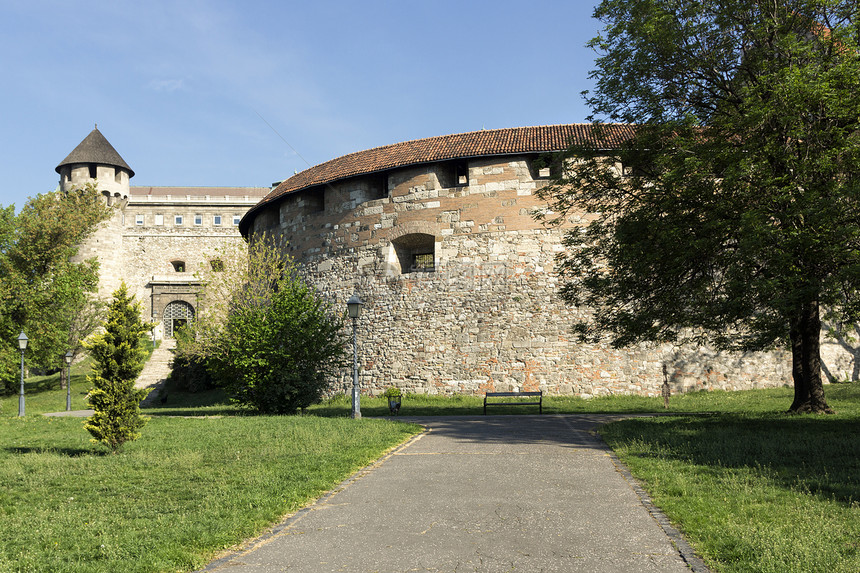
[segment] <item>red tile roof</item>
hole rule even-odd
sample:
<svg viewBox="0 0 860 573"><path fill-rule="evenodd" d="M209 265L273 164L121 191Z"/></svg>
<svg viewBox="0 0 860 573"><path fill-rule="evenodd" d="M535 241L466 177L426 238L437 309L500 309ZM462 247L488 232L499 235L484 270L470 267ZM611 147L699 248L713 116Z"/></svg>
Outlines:
<svg viewBox="0 0 860 573"><path fill-rule="evenodd" d="M264 205L295 191L352 177L410 165L465 158L526 153L555 152L566 149L572 144L592 143L593 124L567 124L562 125L510 128L480 131L414 140L356 152L333 159L300 172L281 183L248 213L246 217ZM631 125L612 124L603 126L603 141L596 143L600 148L614 148L634 133Z"/></svg>

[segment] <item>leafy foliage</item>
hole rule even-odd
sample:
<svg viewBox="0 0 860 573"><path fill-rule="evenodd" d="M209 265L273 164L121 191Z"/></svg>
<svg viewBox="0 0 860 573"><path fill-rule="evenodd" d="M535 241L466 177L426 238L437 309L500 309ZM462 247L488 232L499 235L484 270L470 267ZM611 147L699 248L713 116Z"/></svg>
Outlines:
<svg viewBox="0 0 860 573"><path fill-rule="evenodd" d="M544 193L560 220L573 210L592 213L590 224L567 233L561 271L567 281L561 293L569 303L591 307L594 313L577 328L584 339L594 339L609 333L616 347L643 341L708 341L722 348L750 350L790 344L796 393L792 410L827 411L820 375L819 342L822 306L840 323L860 317L857 287L860 283L860 143L860 67L856 2L833 0L705 0L604 0L594 11L606 28L590 43L598 52L595 93L586 97L598 119L595 128L599 140L602 120L636 125L636 135L612 153L588 146L569 151L579 158Z"/></svg>
<svg viewBox="0 0 860 573"><path fill-rule="evenodd" d="M146 354L144 346L151 325L142 323L140 305L129 292L124 282L115 293L109 306L103 332L85 345L94 361L93 374L87 379L93 386L87 398L95 413L85 422L85 427L93 437L93 441L106 445L114 452L118 451L125 442L137 439L146 420L140 413L139 403L146 397L148 391L144 389L134 389L134 383L144 365Z"/></svg>
<svg viewBox="0 0 860 573"><path fill-rule="evenodd" d="M23 329L31 341L27 351L27 365L47 370L61 366L63 355L70 349L76 355L81 349L81 340L91 333L100 321L102 308L92 298L98 283L98 266L95 259L72 263L71 258L77 254L78 246L110 213L96 187L90 185L70 191L42 194L30 199L15 217L14 206L0 209L0 377L9 391L10 382L13 390L19 355L15 338Z"/></svg>
<svg viewBox="0 0 860 573"><path fill-rule="evenodd" d="M334 315L330 307L302 278L290 259L285 260L279 250L262 238L249 247L247 258L223 257L225 264L202 275L203 292L207 310L194 325L196 335L194 340L180 341L177 351L182 360L203 364L219 385L227 390L234 401L264 413L291 414L319 401L328 386L328 380L344 363L346 349L341 317Z"/></svg>

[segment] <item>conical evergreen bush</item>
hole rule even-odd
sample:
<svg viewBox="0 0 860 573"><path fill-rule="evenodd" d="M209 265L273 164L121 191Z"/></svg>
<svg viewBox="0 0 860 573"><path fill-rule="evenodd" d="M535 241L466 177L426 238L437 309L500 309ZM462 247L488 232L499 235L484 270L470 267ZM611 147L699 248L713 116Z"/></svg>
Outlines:
<svg viewBox="0 0 860 573"><path fill-rule="evenodd" d="M107 318L103 325L104 332L96 336L85 346L94 360L93 373L87 380L93 385L87 398L94 413L83 425L93 437L93 442L105 444L115 453L128 441L133 441L140 436L140 430L148 419L141 415L139 404L146 397L148 389L134 389L134 384L145 363L144 336L151 326L141 320L140 305L128 291L127 286L123 283L115 293L108 309Z"/></svg>

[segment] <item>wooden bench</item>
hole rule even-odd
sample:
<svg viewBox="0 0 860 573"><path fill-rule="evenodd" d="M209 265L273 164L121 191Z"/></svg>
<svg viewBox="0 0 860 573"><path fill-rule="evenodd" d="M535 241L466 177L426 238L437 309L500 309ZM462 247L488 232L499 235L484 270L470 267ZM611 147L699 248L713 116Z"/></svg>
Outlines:
<svg viewBox="0 0 860 573"><path fill-rule="evenodd" d="M539 405L539 414L542 414L542 391L535 391L531 392L486 392L484 399L484 415L486 415L487 406L506 406L529 405ZM510 398L512 397L537 397L537 401L524 401L510 402L506 401L498 402L487 402L491 398Z"/></svg>

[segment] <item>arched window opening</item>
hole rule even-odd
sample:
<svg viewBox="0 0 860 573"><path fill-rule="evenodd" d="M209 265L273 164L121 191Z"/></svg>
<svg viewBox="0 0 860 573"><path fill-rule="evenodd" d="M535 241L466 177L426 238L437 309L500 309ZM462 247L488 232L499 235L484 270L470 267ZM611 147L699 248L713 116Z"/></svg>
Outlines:
<svg viewBox="0 0 860 573"><path fill-rule="evenodd" d="M164 332L166 338L173 338L178 329L188 325L194 318L194 309L191 304L183 301L171 301L165 308L163 315Z"/></svg>
<svg viewBox="0 0 860 573"><path fill-rule="evenodd" d="M173 260L175 261L171 261L171 263L173 267L175 272L185 272L185 262L180 260Z"/></svg>

